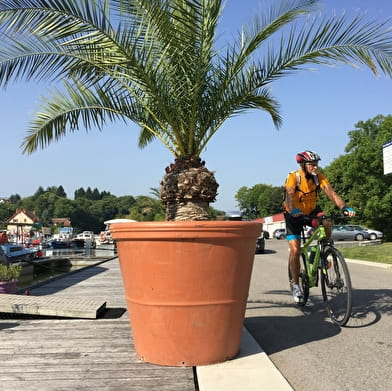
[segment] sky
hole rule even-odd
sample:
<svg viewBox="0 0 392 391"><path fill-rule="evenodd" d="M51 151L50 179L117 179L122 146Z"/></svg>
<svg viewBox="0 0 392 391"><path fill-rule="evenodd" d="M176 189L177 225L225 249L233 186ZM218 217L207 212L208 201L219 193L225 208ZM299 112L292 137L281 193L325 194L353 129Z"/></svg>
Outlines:
<svg viewBox="0 0 392 391"><path fill-rule="evenodd" d="M343 154L349 140L348 131L355 129L355 123L374 118L377 114L392 115L392 80L383 75L376 77L367 69L338 65L333 67L318 67L308 71L297 72L274 83L271 87L272 94L280 102L283 125L277 130L268 114L261 111L252 111L228 120L214 136L201 155L208 169L214 171L219 184L217 201L210 205L219 210L228 211L239 209L234 196L242 186L251 187L260 183L275 186L282 186L289 171L296 170L295 156L297 152L308 149L317 151L321 157L321 166L325 166ZM101 132L80 130L30 155L23 155L20 146L26 134L29 122L38 108L40 97L47 95L48 85L18 82L0 91L0 153L3 166L0 190L0 198L16 194L25 197L34 194L38 187L63 186L68 198L73 199L74 191L81 187L108 191L116 196L131 195L151 195L151 188L158 188L166 168L174 158L158 140L141 150L137 147L138 127L132 123L124 124L120 122L108 124ZM326 15L339 14L355 15L359 12L364 13L371 19L384 20L392 17L392 1L385 0L324 0L322 13ZM235 35L243 25L247 25L261 8L262 0L227 0L220 26L220 36L227 39Z"/></svg>

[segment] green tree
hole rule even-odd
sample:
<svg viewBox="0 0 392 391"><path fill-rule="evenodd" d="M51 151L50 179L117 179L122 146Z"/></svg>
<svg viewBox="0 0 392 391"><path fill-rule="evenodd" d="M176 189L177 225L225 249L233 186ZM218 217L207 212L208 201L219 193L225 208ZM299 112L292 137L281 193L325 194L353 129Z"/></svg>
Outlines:
<svg viewBox="0 0 392 391"><path fill-rule="evenodd" d="M13 204L9 202L3 202L5 203L0 203L0 228L2 229L6 229L6 220L10 217L12 216L16 209L15 204Z"/></svg>
<svg viewBox="0 0 392 391"><path fill-rule="evenodd" d="M67 196L64 189L62 185L60 185L57 189L55 193L57 196L63 198L67 198Z"/></svg>
<svg viewBox="0 0 392 391"><path fill-rule="evenodd" d="M206 169L200 155L219 128L230 117L251 109L258 109L268 112L277 127L281 122L278 103L271 94L270 85L276 80L303 68L305 64L331 64L336 62L368 66L376 75L379 71L392 75L391 58L392 32L385 23L341 16L308 18L320 1L313 0L271 1L250 28L245 28L222 50L215 45L217 28L221 12L222 0L103 0L99 1L71 0L0 0L0 85L5 87L12 81L24 78L63 81L63 89L54 87L49 97L44 98L41 109L37 114L23 143L23 152L30 153L60 138L66 133L82 129L102 128L106 123L121 119L133 121L140 126L139 146L144 147L158 138L176 159L167 169L161 184L160 197L166 208L166 219L208 219L209 203L215 200L218 185L212 172ZM281 39L275 34L280 31Z"/></svg>
<svg viewBox="0 0 392 391"><path fill-rule="evenodd" d="M282 205L284 194L283 187L276 187L264 184L256 184L252 188L242 187L238 190L235 197L241 212L242 212L244 217L252 219L263 216L266 216L282 212Z"/></svg>
<svg viewBox="0 0 392 391"><path fill-rule="evenodd" d="M99 200L101 199L101 195L98 189L96 188L95 187L92 193L92 198L90 199L95 200Z"/></svg>
<svg viewBox="0 0 392 391"><path fill-rule="evenodd" d="M18 194L12 194L14 195L10 195L9 200L12 204L18 204L21 200L21 196Z"/></svg>
<svg viewBox="0 0 392 391"><path fill-rule="evenodd" d="M128 213L129 215L131 207L137 202L133 196L120 196L122 197L117 197L115 201L115 205L117 209L117 217L125 217Z"/></svg>
<svg viewBox="0 0 392 391"><path fill-rule="evenodd" d="M66 199L68 198L59 197L55 202L53 213L53 217L61 218L65 218L70 217L75 209L75 204L72 200Z"/></svg>
<svg viewBox="0 0 392 391"><path fill-rule="evenodd" d="M385 232L388 238L392 240L392 174L384 175L383 170L383 162L382 145L392 139L392 116L386 116L378 115L372 119L358 122L355 129L349 132L350 140L346 148L347 154L336 159L324 170L329 179L337 191L345 200L348 204L353 206L358 212L358 221L371 227Z"/></svg>
<svg viewBox="0 0 392 391"><path fill-rule="evenodd" d="M160 202L156 199L146 196L136 196L136 203L131 207L130 212L126 217L138 221L159 221L164 220L165 216L165 212L163 207Z"/></svg>
<svg viewBox="0 0 392 391"><path fill-rule="evenodd" d="M33 195L33 199L36 199L41 195L45 193L45 191L42 186L39 186L35 193Z"/></svg>
<svg viewBox="0 0 392 391"><path fill-rule="evenodd" d="M116 197L112 196L111 197L107 197L101 200L95 201L91 204L90 211L102 224L100 231L105 228L104 221L109 220L115 218L118 214L118 210L116 206L116 200L115 202Z"/></svg>
<svg viewBox="0 0 392 391"><path fill-rule="evenodd" d="M80 188L76 190L75 190L74 194L74 198L75 200L79 198L85 198L86 194L85 190L83 189L85 188Z"/></svg>
<svg viewBox="0 0 392 391"><path fill-rule="evenodd" d="M95 232L100 232L102 225L102 221L99 221L99 218L91 213L91 208L93 203L94 202L86 198L79 198L74 201L75 208L72 212L71 217L72 224L76 231L91 230Z"/></svg>
<svg viewBox="0 0 392 391"><path fill-rule="evenodd" d="M38 197L34 202L32 207L25 209L32 211L40 218L41 222L45 225L49 225L51 220L54 216L54 212L56 203L59 197L55 193L51 192L45 192ZM60 216L63 217L65 216Z"/></svg>

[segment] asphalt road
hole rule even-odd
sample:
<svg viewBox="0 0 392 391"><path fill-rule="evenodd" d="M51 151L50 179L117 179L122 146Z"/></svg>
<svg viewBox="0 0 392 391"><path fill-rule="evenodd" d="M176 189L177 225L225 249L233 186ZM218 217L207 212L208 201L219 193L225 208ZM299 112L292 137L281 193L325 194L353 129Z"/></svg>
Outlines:
<svg viewBox="0 0 392 391"><path fill-rule="evenodd" d="M309 304L302 308L295 306L288 288L287 265L287 242L283 240L269 239L266 243L266 253L255 256L255 260L249 297L245 325L276 366L296 391L377 391L385 391L392 390L392 269L383 268L348 262L353 288L353 312L352 317L346 327L340 328L330 321L322 301L321 288L311 288Z"/></svg>

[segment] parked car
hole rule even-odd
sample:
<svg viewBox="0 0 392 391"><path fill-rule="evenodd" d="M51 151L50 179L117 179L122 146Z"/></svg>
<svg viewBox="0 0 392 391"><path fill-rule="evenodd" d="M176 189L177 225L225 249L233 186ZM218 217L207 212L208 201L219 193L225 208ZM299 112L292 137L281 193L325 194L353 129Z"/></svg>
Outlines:
<svg viewBox="0 0 392 391"><path fill-rule="evenodd" d="M273 233L273 237L277 239L284 239L286 236L286 230L283 228L279 229L276 229Z"/></svg>
<svg viewBox="0 0 392 391"><path fill-rule="evenodd" d="M361 230L368 232L371 240L380 239L383 237L383 232L375 230L374 230L364 227L357 225L346 225L349 227L353 227L354 229Z"/></svg>
<svg viewBox="0 0 392 391"><path fill-rule="evenodd" d="M257 239L256 242L256 250L255 252L256 254L260 254L264 253L265 249L265 240L263 232Z"/></svg>
<svg viewBox="0 0 392 391"><path fill-rule="evenodd" d="M339 226L334 226L332 232L332 239L335 240L352 240L361 241L365 239L369 239L371 235L367 232L363 230L356 229L352 226L345 225L341 225Z"/></svg>

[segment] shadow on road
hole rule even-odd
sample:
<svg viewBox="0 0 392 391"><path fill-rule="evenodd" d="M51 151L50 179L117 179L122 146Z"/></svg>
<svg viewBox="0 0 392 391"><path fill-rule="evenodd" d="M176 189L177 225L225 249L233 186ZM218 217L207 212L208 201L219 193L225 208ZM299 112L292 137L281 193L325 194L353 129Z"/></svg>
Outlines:
<svg viewBox="0 0 392 391"><path fill-rule="evenodd" d="M304 311L304 315L294 316L263 316L249 317L245 319L245 326L252 335L267 354L271 354L305 344L314 341L320 340L334 336L340 332L340 328L331 322L327 317L324 306L312 305L312 312L310 315Z"/></svg>
<svg viewBox="0 0 392 391"><path fill-rule="evenodd" d="M248 312L252 313L254 309L259 314L265 311L265 316L246 317L245 325L248 330L263 348L267 354L271 354L314 341L330 338L340 333L341 328L333 323L328 316L324 303L321 296L314 296L305 307L297 307L293 304L288 304L283 298L281 303L274 301L248 301ZM392 315L392 290L386 289L354 289L353 294L353 303L352 316L348 323L345 327L354 328L370 327L379 321L384 314ZM287 307L287 316L271 316L271 312ZM287 292L275 292L267 292L275 296L280 294L287 298Z"/></svg>
<svg viewBox="0 0 392 391"><path fill-rule="evenodd" d="M392 304L391 300L392 294L392 289L353 289L353 303L352 316L346 327L354 328L367 327L378 322L384 314L392 315Z"/></svg>

